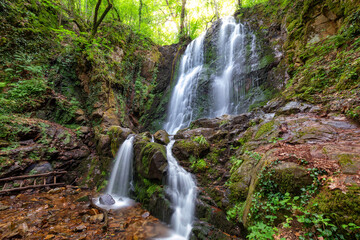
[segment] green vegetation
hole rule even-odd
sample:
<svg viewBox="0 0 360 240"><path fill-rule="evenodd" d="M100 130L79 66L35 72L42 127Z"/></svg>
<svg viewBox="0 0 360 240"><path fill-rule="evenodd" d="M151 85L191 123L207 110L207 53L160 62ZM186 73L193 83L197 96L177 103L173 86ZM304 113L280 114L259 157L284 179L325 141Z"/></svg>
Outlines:
<svg viewBox="0 0 360 240"><path fill-rule="evenodd" d="M359 210L352 211L357 208L358 202L352 202L357 188L350 190L349 195L345 195L347 200L332 197L342 192L338 190L329 196L327 190L320 194L319 192L323 185L320 177L327 173L318 169L308 169L313 180L312 184L302 188L300 194L279 191L279 181L274 181L272 175L276 173L270 168L280 163L276 160L263 170L259 177L257 189L253 196L252 203L249 216L250 220L250 225L248 229L250 230L249 239L273 239L272 235L277 234L277 227L280 223L284 229L292 227L300 228L303 233L298 239L306 239L316 237L321 237L325 239L346 239L355 237L359 237L357 217L352 219L351 215L357 216ZM350 214L348 218L341 218L347 214L340 212L348 209L336 204L348 204L352 203L354 208L349 208ZM332 206L338 206L337 210L328 205L333 204ZM340 221L334 219L334 216L339 216ZM339 199L340 203L333 202L335 199Z"/></svg>

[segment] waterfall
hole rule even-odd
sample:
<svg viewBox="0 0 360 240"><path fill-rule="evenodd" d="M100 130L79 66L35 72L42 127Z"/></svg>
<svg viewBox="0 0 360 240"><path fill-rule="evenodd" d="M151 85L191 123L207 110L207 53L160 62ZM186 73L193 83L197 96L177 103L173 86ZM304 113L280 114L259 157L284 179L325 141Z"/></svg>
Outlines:
<svg viewBox="0 0 360 240"><path fill-rule="evenodd" d="M168 115L164 127L167 132L174 135L178 130L189 126L192 120L202 117L209 117L213 118L227 114L239 114L246 111L251 103L259 98L256 94L250 98L247 94L249 90L259 86L259 78L255 75L246 75L251 72L255 72L259 67L259 57L257 53L256 36L249 31L242 23L237 23L234 17L226 17L221 20L220 28L217 34L213 34L215 41L206 39L206 46L213 46L215 54L209 54L205 56L205 51L213 51L205 48L205 40L206 32L190 43L181 59L179 66L177 82L172 91L167 113Z"/></svg>
<svg viewBox="0 0 360 240"><path fill-rule="evenodd" d="M174 134L180 129L188 126L193 119L193 108L192 101L196 96L196 91L198 83L198 79L202 72L204 61L204 46L205 32L202 35L193 41L188 45L182 58L180 62L179 76L177 83L174 88L172 94L168 110L168 118L164 128L169 134Z"/></svg>
<svg viewBox="0 0 360 240"><path fill-rule="evenodd" d="M115 201L115 204L111 205L104 205L100 204L98 199L96 203L99 206L103 208L109 208L114 209L122 207L131 205L133 201L128 197L129 191L132 187L133 160L133 146L134 136L130 135L123 143L116 154L115 161L114 165L113 165L109 181L105 193L111 195Z"/></svg>
<svg viewBox="0 0 360 240"><path fill-rule="evenodd" d="M218 68L218 74L214 79L212 88L213 90L213 98L214 100L211 118L227 114L235 114L239 112L238 105L241 102L245 95L244 81L234 80L245 71L246 53L246 39L247 33L244 25L240 23L237 23L233 17L226 17L222 19L217 48L218 49L219 61L217 62ZM256 50L251 48L251 52Z"/></svg>
<svg viewBox="0 0 360 240"><path fill-rule="evenodd" d="M172 153L172 147L176 140L171 140L166 148L167 152L167 157L169 165L168 170L168 182L167 193L169 194L172 205L174 212L171 218L171 226L175 234L169 239L188 239L192 229L192 224L195 206L196 190L196 186L195 182L190 173L184 170L177 162Z"/></svg>
<svg viewBox="0 0 360 240"><path fill-rule="evenodd" d="M115 161L108 184L106 192L111 195L117 195L123 197L127 197L128 195L132 179L133 165L133 146L134 136L129 136L123 143L119 149L116 156Z"/></svg>
<svg viewBox="0 0 360 240"><path fill-rule="evenodd" d="M168 109L168 114L167 121L164 125L164 129L170 134L174 135L179 130L183 128L188 127L192 120L199 117L199 104L202 104L201 108L207 108L205 117L216 117L225 114L236 114L244 110L248 105L242 103L246 93L247 82L244 76L245 74L255 70L258 66L258 57L256 53L256 38L254 34L248 34L244 25L236 22L233 17L225 17L222 21L216 46L217 51L215 63L216 67L205 59L205 49L204 45L206 32L189 44L180 62L177 81L172 93ZM170 198L174 212L171 218L171 225L175 235L168 239L188 239L191 232L195 209L196 191L196 185L192 175L184 170L178 163L172 154L172 150L175 140L171 139L170 143L166 146L168 163L168 181L167 192ZM204 103L204 97L197 94L201 92L204 93L213 101ZM250 83L254 86L254 82L251 78ZM249 43L249 35L252 39Z"/></svg>

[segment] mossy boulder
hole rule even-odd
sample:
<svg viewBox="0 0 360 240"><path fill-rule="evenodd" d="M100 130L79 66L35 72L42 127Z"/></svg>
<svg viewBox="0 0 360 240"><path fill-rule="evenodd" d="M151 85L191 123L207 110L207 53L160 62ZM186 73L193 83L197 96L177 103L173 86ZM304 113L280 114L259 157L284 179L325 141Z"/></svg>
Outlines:
<svg viewBox="0 0 360 240"><path fill-rule="evenodd" d="M337 225L339 229L342 229L341 224L346 224L353 223L360 227L360 196L359 198L360 190L360 186L350 186L345 194L340 190L331 190L324 188L308 205L308 207L311 211L324 214L331 219L333 223ZM354 232L360 233L359 228ZM350 239L356 239L355 237Z"/></svg>
<svg viewBox="0 0 360 240"><path fill-rule="evenodd" d="M341 154L338 156L338 160L341 167L343 173L346 174L358 174L360 171L360 155L350 154L343 153L345 154Z"/></svg>
<svg viewBox="0 0 360 240"><path fill-rule="evenodd" d="M167 167L167 162L166 151L165 146L157 143L153 142L140 141L135 143L135 159L136 171L144 177L148 179L156 179L161 181Z"/></svg>
<svg viewBox="0 0 360 240"><path fill-rule="evenodd" d="M158 131L153 135L155 142L166 145L170 142L168 133L164 130L160 130Z"/></svg>
<svg viewBox="0 0 360 240"><path fill-rule="evenodd" d="M269 180L273 182L277 185L277 191L285 194L287 192L297 195L301 194L301 188L304 188L309 185L313 183L313 178L309 174L304 167L298 165L298 164L291 162L282 162L269 169L269 171L272 171L272 174L267 175L269 179L264 179L265 181Z"/></svg>
<svg viewBox="0 0 360 240"><path fill-rule="evenodd" d="M205 156L209 151L209 144L202 144L194 141L190 139L182 139L184 140L179 140L175 142L172 150L175 157L179 160L186 160L190 158L190 156L195 156L200 158Z"/></svg>

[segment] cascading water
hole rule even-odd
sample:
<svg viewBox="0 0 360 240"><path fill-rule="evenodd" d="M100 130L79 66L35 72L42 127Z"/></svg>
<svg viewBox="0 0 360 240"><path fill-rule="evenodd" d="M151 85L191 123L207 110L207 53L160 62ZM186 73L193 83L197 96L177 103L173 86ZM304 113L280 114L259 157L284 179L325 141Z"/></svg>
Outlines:
<svg viewBox="0 0 360 240"><path fill-rule="evenodd" d="M193 119L193 108L192 101L196 96L196 91L198 83L198 79L202 72L204 61L204 45L205 33L193 41L188 45L180 63L179 76L178 81L173 91L168 110L168 119L165 128L170 134L174 134L180 129L188 126Z"/></svg>
<svg viewBox="0 0 360 240"><path fill-rule="evenodd" d="M237 23L233 17L226 17L221 20L220 28L217 34L211 36L217 38L215 41L207 39L205 40L206 32L189 44L181 60L180 65L177 83L172 92L165 129L171 134L175 134L178 130L189 126L190 122L201 117L209 117L213 118L226 114L239 114L248 110L250 104L263 98L261 90L255 88L259 86L259 77L255 74L250 74L251 72L255 73L259 68L259 61L256 36L249 31L246 26L241 23ZM255 93L251 95L247 95L251 89ZM215 48L214 52L211 48Z"/></svg>
<svg viewBox="0 0 360 240"><path fill-rule="evenodd" d="M256 53L256 40L255 35L248 34L244 25L237 23L233 17L227 17L222 20L217 46L217 53L216 68L207 63L204 55L205 49L204 45L206 33L204 33L198 38L189 44L181 60L180 64L178 81L173 90L168 110L168 117L166 122L164 128L168 133L174 135L178 130L189 126L192 120L199 116L199 108L203 109L207 117L216 117L225 114L238 114L246 108L242 103L246 93L246 83L244 75L251 71L255 71L258 66L258 57ZM169 165L168 172L168 184L167 191L170 196L174 212L171 218L171 225L175 235L169 239L188 239L191 232L195 206L196 194L196 184L190 173L186 172L177 162L172 153L172 148L175 140L171 140L167 147L167 157ZM199 90L206 85L207 81L210 86L208 90L202 91L214 101L211 103L201 103L202 99L198 94ZM199 102L204 105L199 107ZM252 39L249 43L249 35ZM252 87L255 81L251 81ZM194 115L195 110L197 115Z"/></svg>
<svg viewBox="0 0 360 240"><path fill-rule="evenodd" d="M241 72L244 65L245 58L240 58L237 56L242 56L245 51L245 46L244 42L246 35L245 29L243 25L239 23L237 23L233 17L227 17L222 19L222 23L219 34L218 53L220 57L218 63L220 74L213 80L213 97L214 95L213 113L212 117L222 116L220 115L234 113L234 108L244 94L240 91L244 88L240 84L236 84L233 80L233 72L236 67L237 72Z"/></svg>
<svg viewBox="0 0 360 240"><path fill-rule="evenodd" d="M192 229L192 223L194 214L195 204L196 190L196 186L195 182L190 173L184 170L177 162L172 153L172 147L176 140L171 140L166 148L167 152L167 157L169 165L168 170L168 185L167 192L170 196L171 203L174 209L174 212L171 218L171 226L175 234L169 239L188 239Z"/></svg>
<svg viewBox="0 0 360 240"><path fill-rule="evenodd" d="M205 33L189 44L180 63L180 69L178 81L173 91L168 111L168 121L163 128L170 134L174 134L180 129L188 126L193 119L193 109L192 100L196 95L196 90L198 86L198 79L202 72L204 61L204 45ZM194 213L196 192L196 184L190 173L186 172L177 162L172 153L172 147L176 141L171 139L170 143L166 146L168 163L168 184L167 189L172 205L174 212L171 218L171 226L174 233L169 239L188 239L191 232Z"/></svg>
<svg viewBox="0 0 360 240"><path fill-rule="evenodd" d="M103 208L109 208L114 209L130 205L133 201L128 197L129 191L132 186L133 160L133 146L134 136L129 136L123 143L116 154L115 161L105 193L111 195L115 201L115 204L109 205L104 205L97 201L96 204Z"/></svg>

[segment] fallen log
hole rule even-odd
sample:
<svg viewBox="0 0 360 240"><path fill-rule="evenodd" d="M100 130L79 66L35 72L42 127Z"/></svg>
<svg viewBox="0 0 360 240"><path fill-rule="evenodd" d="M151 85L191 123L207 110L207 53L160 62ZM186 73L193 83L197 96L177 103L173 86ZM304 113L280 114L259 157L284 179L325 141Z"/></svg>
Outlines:
<svg viewBox="0 0 360 240"><path fill-rule="evenodd" d="M40 174L28 175L24 175L12 177L4 178L0 179L0 182L12 181L16 180L32 178L48 176L61 175L62 175L68 172L66 171L61 171L57 172L52 172Z"/></svg>
<svg viewBox="0 0 360 240"><path fill-rule="evenodd" d="M64 183L54 183L52 184L35 185L25 186L27 187L21 187L9 189L1 190L0 193L1 194L17 191L20 191L34 188L49 187L59 186L63 186L66 184Z"/></svg>
<svg viewBox="0 0 360 240"><path fill-rule="evenodd" d="M99 207L93 202L93 199L90 195L89 197L90 201L90 205L91 207L96 209L102 212L104 216L104 223L102 227L103 231L106 232L108 228L108 211Z"/></svg>

